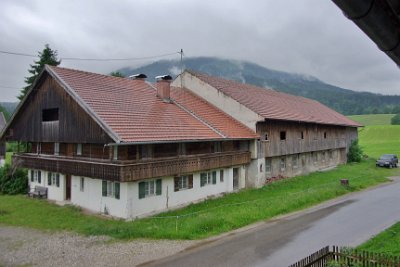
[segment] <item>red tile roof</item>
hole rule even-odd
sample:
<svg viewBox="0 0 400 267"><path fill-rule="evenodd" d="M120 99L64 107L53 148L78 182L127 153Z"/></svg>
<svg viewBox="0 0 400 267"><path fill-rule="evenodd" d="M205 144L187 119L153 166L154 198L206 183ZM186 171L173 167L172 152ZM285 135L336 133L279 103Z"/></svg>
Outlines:
<svg viewBox="0 0 400 267"><path fill-rule="evenodd" d="M362 125L349 119L343 115L335 111L316 101L302 97L290 95L272 90L251 85L223 79L192 71L187 71L191 74L237 101L262 117L266 119L270 119L294 121L299 121L313 123L327 124L358 127Z"/></svg>
<svg viewBox="0 0 400 267"><path fill-rule="evenodd" d="M183 106L187 110L194 114L196 117L209 125L212 125L214 129L224 136L230 138L247 138L251 135L254 139L258 137L255 133L245 126L233 118L209 103L203 99L197 96L188 90L183 88L172 87L171 96L176 103Z"/></svg>
<svg viewBox="0 0 400 267"><path fill-rule="evenodd" d="M180 90L174 90L173 95L185 105L188 103L184 95L190 96L191 103L199 113L207 110L211 113L207 117L202 114L196 117L178 104L174 103L164 103L156 94L155 88L150 84L144 81L127 79L63 68L46 66L48 71L61 81L63 85L76 94L80 103L86 107L109 129L118 137L116 141L127 142L151 142L197 140L206 140L232 138L254 138L255 133L204 101L184 93ZM225 120L230 121L231 125L220 123ZM200 119L201 115L205 118Z"/></svg>

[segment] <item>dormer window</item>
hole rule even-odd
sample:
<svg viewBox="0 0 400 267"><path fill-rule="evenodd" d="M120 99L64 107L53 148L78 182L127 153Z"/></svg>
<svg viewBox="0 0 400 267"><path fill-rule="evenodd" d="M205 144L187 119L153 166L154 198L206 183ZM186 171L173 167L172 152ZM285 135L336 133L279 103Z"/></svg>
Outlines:
<svg viewBox="0 0 400 267"><path fill-rule="evenodd" d="M59 110L58 108L55 108L51 109L43 109L42 112L42 122L46 122L59 121Z"/></svg>

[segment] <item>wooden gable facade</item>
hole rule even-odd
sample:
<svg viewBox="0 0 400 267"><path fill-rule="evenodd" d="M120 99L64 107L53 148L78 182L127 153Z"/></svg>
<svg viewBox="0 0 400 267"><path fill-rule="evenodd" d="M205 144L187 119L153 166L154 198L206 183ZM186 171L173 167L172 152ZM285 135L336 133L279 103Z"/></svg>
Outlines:
<svg viewBox="0 0 400 267"><path fill-rule="evenodd" d="M66 91L59 82L54 79L50 74L44 73L41 78L19 108L15 115L11 124L6 130L5 136L6 140L14 140L22 142L47 142L70 143L85 143L106 144L114 141L109 136Z"/></svg>

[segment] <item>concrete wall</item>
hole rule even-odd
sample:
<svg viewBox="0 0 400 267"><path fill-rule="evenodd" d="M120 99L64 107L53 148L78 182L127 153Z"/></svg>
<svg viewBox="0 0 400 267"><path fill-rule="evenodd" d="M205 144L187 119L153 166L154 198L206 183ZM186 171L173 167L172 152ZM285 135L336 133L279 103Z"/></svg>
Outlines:
<svg viewBox="0 0 400 267"><path fill-rule="evenodd" d="M346 152L344 148L340 149L303 153L299 154L287 155L277 157L265 158L264 161L262 171L264 179L262 179L259 181L265 183L266 179L279 176L286 177L291 177L306 174L320 170L336 166L342 164L346 162ZM281 169L281 160L283 159L285 163L285 167ZM269 161L270 163L270 168L267 167ZM262 184L257 185L262 187ZM295 163L297 158L297 164Z"/></svg>

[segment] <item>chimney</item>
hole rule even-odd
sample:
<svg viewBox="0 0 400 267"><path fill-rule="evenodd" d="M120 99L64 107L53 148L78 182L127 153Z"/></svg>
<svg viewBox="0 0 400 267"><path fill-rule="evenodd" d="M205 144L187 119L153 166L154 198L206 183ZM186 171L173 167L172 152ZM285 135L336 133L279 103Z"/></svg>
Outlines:
<svg viewBox="0 0 400 267"><path fill-rule="evenodd" d="M172 77L169 75L160 75L162 76L157 76L156 79L157 96L159 96L164 102L169 103L170 103L170 84L172 80Z"/></svg>
<svg viewBox="0 0 400 267"><path fill-rule="evenodd" d="M139 80L143 81L148 77L144 74L133 74L135 75L131 75L130 74L129 79L134 80Z"/></svg>

